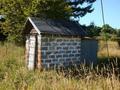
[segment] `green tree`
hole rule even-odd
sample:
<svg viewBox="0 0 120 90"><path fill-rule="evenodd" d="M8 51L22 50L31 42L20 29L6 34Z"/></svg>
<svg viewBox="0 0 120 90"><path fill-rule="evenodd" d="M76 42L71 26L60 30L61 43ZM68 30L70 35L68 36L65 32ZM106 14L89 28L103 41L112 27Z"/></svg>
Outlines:
<svg viewBox="0 0 120 90"><path fill-rule="evenodd" d="M102 31L106 33L112 34L116 34L116 30L109 25L107 24L106 24L102 26Z"/></svg>
<svg viewBox="0 0 120 90"><path fill-rule="evenodd" d="M101 31L101 28L95 25L93 21L87 28L87 32L89 37L99 36Z"/></svg>
<svg viewBox="0 0 120 90"><path fill-rule="evenodd" d="M8 34L8 39L14 41L21 41L22 39L22 32L26 18L26 17L31 16L43 18L61 19L69 19L71 16L78 17L84 16L87 13L89 13L93 11L92 7L92 3L96 0L74 0L76 1L70 0L0 0L0 15L5 15L5 22L2 23L3 32ZM87 3L87 6L85 7L80 7L85 3Z"/></svg>
<svg viewBox="0 0 120 90"><path fill-rule="evenodd" d="M70 15L71 15L72 9L70 8L68 3L66 2L64 1L66 0L40 0L37 6L37 15L36 13L37 17L49 18L56 19L69 19Z"/></svg>
<svg viewBox="0 0 120 90"><path fill-rule="evenodd" d="M0 41L4 41L6 38L7 37L3 34L2 30L3 32L2 25L1 27L2 23L6 20L3 18L4 17L0 15Z"/></svg>
<svg viewBox="0 0 120 90"><path fill-rule="evenodd" d="M84 16L88 13L90 13L95 9L92 8L92 4L97 0L65 0L68 1L70 6L71 6L72 10L72 15L75 19L79 20L79 18Z"/></svg>
<svg viewBox="0 0 120 90"><path fill-rule="evenodd" d="M120 29L118 29L117 32L117 36L120 37Z"/></svg>
<svg viewBox="0 0 120 90"><path fill-rule="evenodd" d="M107 24L106 24L102 26L101 36L106 39L109 40L107 39L112 39L112 40L116 39L117 34L116 36L117 33L116 30L109 25Z"/></svg>
<svg viewBox="0 0 120 90"><path fill-rule="evenodd" d="M32 15L33 12L34 14L35 10L35 5L34 7L35 0L0 0L1 4L0 13L1 14L5 16L5 22L2 23L3 33L7 33L8 35L8 39L10 40L21 41L22 38L21 37L22 30L25 22L26 17Z"/></svg>
<svg viewBox="0 0 120 90"><path fill-rule="evenodd" d="M21 41L22 37L22 33L21 35L23 28L24 24L26 19L26 17L31 16L36 16L42 18L58 18L62 19L60 18L68 19L69 17L70 8L69 8L67 3L63 0L0 0L1 4L0 10L0 14L5 15L5 19L6 19L4 23L2 23L3 32L8 34L8 39L14 41Z"/></svg>

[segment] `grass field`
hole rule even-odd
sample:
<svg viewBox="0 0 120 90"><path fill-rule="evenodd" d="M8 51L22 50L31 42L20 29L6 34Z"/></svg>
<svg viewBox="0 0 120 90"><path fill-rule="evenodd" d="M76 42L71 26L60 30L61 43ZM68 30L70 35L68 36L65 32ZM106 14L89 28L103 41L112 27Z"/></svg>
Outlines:
<svg viewBox="0 0 120 90"><path fill-rule="evenodd" d="M107 44L108 44L108 48L109 56L112 57L116 57L120 58L120 47L118 43L119 42L113 41L108 41ZM107 55L107 49L106 42L104 41L100 41L99 44L99 48L98 57L106 57Z"/></svg>
<svg viewBox="0 0 120 90"><path fill-rule="evenodd" d="M99 66L94 67L91 65L90 67L86 67L83 65L80 66L78 70L78 68L71 69L64 71L63 70L59 71L52 70L48 71L41 71L37 70L33 71L28 71L25 66L24 59L24 48L22 47L17 46L13 44L7 43L4 44L0 44L0 90L120 90L120 80L119 67L117 67L117 65L118 63L115 64L116 66L112 66L108 64L107 66L103 65L101 67ZM113 57L119 57L120 51L118 44L115 42L109 42L109 48L110 56ZM107 55L105 50L105 46L103 42L100 42L100 46L98 54L99 58L108 56Z"/></svg>

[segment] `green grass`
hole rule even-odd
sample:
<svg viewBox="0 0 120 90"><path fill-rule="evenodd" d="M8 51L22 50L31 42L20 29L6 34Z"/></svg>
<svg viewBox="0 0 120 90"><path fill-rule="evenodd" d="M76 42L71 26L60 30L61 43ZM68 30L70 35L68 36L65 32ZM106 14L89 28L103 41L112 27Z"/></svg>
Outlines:
<svg viewBox="0 0 120 90"><path fill-rule="evenodd" d="M47 71L41 71L37 70L33 71L28 71L25 66L24 55L24 47L17 46L13 44L9 43L5 43L4 45L0 44L0 90L120 90L119 72L118 69L120 68L110 65L111 67L103 65L100 68L99 66L93 67L87 67L84 65L82 65L78 68L71 69L64 71L57 71L53 70Z"/></svg>

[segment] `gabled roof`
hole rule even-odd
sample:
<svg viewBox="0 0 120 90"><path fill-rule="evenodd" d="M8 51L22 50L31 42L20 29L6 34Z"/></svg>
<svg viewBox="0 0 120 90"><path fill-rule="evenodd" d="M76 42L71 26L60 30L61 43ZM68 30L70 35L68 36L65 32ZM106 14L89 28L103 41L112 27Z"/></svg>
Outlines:
<svg viewBox="0 0 120 90"><path fill-rule="evenodd" d="M30 32L30 31L33 27L38 33L39 34L45 33L52 34L67 35L74 35L72 36L76 35L81 36L86 36L86 33L84 29L83 31L83 29L79 24L78 22L67 20L57 20L47 19L43 19L32 17L28 17L28 18L27 22L26 20L25 29L24 28L25 32Z"/></svg>

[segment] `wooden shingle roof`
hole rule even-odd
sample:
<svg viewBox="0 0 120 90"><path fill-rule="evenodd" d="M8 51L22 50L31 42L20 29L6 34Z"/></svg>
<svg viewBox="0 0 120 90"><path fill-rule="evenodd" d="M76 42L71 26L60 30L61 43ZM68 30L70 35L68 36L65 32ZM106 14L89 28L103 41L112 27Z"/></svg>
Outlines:
<svg viewBox="0 0 120 90"><path fill-rule="evenodd" d="M32 17L28 17L28 19L25 26L25 29L24 29L26 33L29 32L30 29L32 28L37 29L35 30L39 33L38 34L44 33L51 34L68 35L72 35L75 36L73 35L82 36L86 36L86 32L85 31L80 25L78 22L67 20L57 20L47 19L43 19Z"/></svg>

